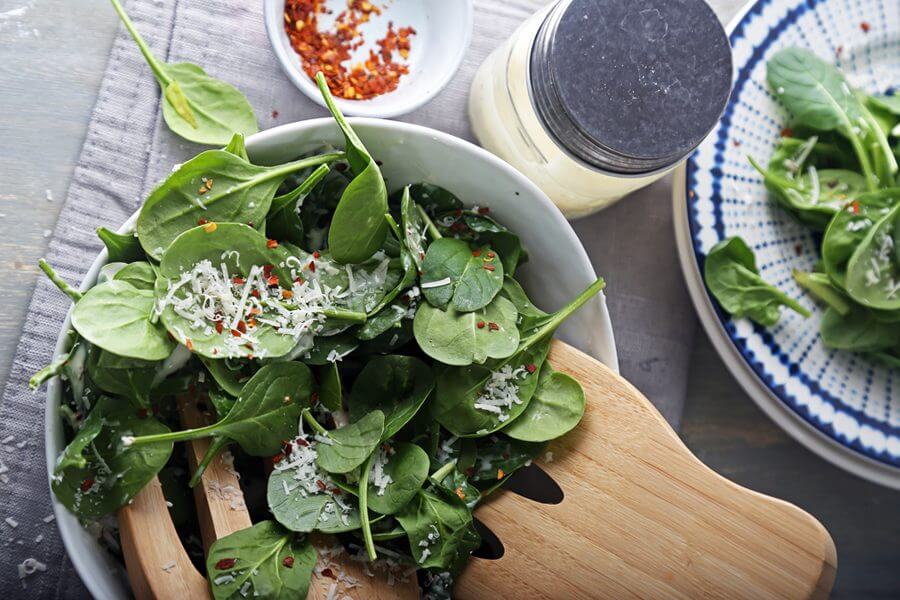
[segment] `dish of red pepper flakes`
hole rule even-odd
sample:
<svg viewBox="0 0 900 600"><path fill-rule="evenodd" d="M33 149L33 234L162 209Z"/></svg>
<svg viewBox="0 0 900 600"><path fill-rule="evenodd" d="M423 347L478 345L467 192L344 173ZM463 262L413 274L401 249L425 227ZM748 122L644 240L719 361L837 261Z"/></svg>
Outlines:
<svg viewBox="0 0 900 600"><path fill-rule="evenodd" d="M292 47L299 56L305 73L313 79L318 71L323 72L333 95L346 99L365 100L393 91L398 87L401 77L409 73L408 65L395 61L395 53L407 60L410 50L410 37L417 33L413 27L394 28L393 22L389 22L384 37L375 41L379 51L370 48L368 58L349 67L345 64L354 59L353 54L366 42L358 28L375 16L381 16L383 8L365 0L347 0L347 8L338 14L332 26L326 30L320 29L319 16L334 12L326 6L326 0L285 0L284 27Z"/></svg>

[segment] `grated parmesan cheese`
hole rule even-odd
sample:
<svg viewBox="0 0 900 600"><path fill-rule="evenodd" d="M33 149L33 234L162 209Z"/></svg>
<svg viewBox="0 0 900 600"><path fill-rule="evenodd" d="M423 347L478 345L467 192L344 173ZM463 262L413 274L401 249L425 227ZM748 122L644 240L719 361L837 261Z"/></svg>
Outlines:
<svg viewBox="0 0 900 600"><path fill-rule="evenodd" d="M509 419L509 410L515 405L523 403L518 395L520 382L530 375L524 366L513 369L509 364L500 369L493 372L483 391L476 399L474 405L475 409L497 415L499 421L504 422Z"/></svg>

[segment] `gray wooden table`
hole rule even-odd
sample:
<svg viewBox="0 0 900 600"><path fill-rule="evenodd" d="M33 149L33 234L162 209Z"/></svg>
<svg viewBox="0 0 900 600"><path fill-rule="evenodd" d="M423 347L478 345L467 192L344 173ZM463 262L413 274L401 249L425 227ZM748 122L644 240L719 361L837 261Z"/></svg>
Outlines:
<svg viewBox="0 0 900 600"><path fill-rule="evenodd" d="M0 294L4 313L0 323L0 385L4 385L24 315L38 271L35 263L46 249L48 233L55 221L78 155L117 24L115 15L105 0L0 0L0 233ZM681 434L690 448L712 468L744 486L794 502L820 519L830 530L838 547L839 566L834 598L900 598L900 494L875 486L838 470L797 444L766 418L732 379L702 332L696 338L689 383L689 396ZM715 0L711 2L724 21L732 16L743 0Z"/></svg>

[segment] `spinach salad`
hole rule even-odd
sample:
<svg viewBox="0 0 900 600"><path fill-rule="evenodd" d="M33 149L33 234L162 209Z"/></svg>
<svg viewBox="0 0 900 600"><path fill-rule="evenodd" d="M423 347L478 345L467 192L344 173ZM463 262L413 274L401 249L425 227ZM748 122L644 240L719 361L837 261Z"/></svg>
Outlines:
<svg viewBox="0 0 900 600"><path fill-rule="evenodd" d="M431 597L448 596L453 579L480 543L472 512L481 501L544 451L548 441L572 431L585 411L582 386L546 363L551 339L560 324L604 287L599 279L560 310L549 313L536 308L514 277L528 255L518 236L493 218L486 207L468 207L450 191L427 183L393 182L390 196L379 165L334 105L321 75L317 82L346 141L343 151L329 149L273 167L250 162L239 132L225 148L205 151L180 166L151 192L139 211L134 234L97 230L110 255L95 285L83 293L72 288L43 260L40 267L74 303L68 353L33 377L33 387L58 374L63 390L62 412L70 440L52 473L52 489L63 505L85 522L103 521L158 475L179 528L190 532L190 488L219 453L240 469L254 526L216 541L206 558L194 551L216 598L304 598L317 560L310 533L332 533L367 561L385 561L417 576ZM210 437L213 443L192 478L176 442ZM177 403L190 402L210 416L211 425L186 430L179 425Z"/></svg>
<svg viewBox="0 0 900 600"><path fill-rule="evenodd" d="M827 347L861 352L889 366L900 367L900 177L897 170L900 153L900 97L896 95L870 95L851 87L838 69L806 50L791 47L777 52L767 64L767 80L775 96L793 117L790 127L785 128L766 168L750 157L751 165L759 171L773 201L821 238L820 258L812 272L794 271L794 280L825 308L820 325L821 340ZM794 300L764 281L757 271L752 251L739 237L724 239L707 254L704 271L706 284L724 310L736 316L745 316L766 327L776 324L783 306L809 317L809 313Z"/></svg>

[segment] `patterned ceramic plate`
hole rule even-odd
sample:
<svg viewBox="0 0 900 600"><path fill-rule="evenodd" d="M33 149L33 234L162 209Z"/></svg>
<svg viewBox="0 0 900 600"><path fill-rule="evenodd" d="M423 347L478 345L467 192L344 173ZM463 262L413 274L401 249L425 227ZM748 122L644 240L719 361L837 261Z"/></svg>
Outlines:
<svg viewBox="0 0 900 600"><path fill-rule="evenodd" d="M682 169L675 187L676 226L682 265L699 315L720 354L746 390L774 420L814 451L854 473L900 489L900 370L891 370L858 355L826 348L818 335L818 321L823 311L792 280L792 269L810 271L818 258L819 238L769 201L762 179L746 160L749 154L765 165L788 118L765 84L765 63L779 49L791 46L805 47L838 65L854 85L873 93L900 89L900 0L758 0L734 21L729 33L734 52L735 78L734 91L720 123ZM754 249L763 278L793 296L815 314L809 320L787 310L775 327L766 328L724 314L711 299L700 277L707 252L721 239L738 234Z"/></svg>

